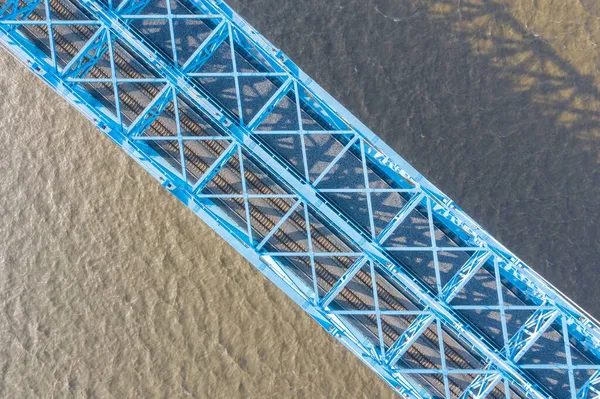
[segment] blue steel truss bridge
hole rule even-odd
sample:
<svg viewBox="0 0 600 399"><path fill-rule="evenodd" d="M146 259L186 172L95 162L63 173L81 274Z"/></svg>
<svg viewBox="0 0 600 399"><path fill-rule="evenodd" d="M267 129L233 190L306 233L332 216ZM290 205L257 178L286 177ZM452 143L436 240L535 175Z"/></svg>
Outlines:
<svg viewBox="0 0 600 399"><path fill-rule="evenodd" d="M83 114L258 269L404 398L600 398L600 333L597 323L483 230L448 198L430 183L221 0L0 0L0 43Z"/></svg>

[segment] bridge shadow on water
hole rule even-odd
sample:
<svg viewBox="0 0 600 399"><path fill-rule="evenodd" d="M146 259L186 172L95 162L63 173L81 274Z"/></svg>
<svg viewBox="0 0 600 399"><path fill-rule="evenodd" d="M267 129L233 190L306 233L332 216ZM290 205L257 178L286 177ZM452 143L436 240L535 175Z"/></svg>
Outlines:
<svg viewBox="0 0 600 399"><path fill-rule="evenodd" d="M568 28L578 46L567 43L568 39L548 39L516 18L501 1L408 1L404 0L284 2L267 16L256 11L268 6L269 0L255 0L251 5L229 2L321 84L418 169L459 203L467 212L529 264L594 315L600 315L600 297L596 281L598 204L600 185L600 80L584 71L594 70L594 37L587 30L599 22L581 20L582 29ZM564 364L566 357L558 333L550 330L531 351L524 363ZM476 280L469 297L456 299L470 305L484 304L495 296L491 272ZM494 341L500 333L497 311L465 315ZM569 387L565 371L532 372L558 397ZM424 264L423 273L431 268L431 261L418 254L409 264ZM420 238L415 241L429 242L427 225L422 225ZM522 314L512 320L517 327L528 317ZM576 372L577 387L589 374ZM571 15L559 15L566 20L577 20L577 10ZM362 220L360 201L355 201L358 218ZM549 13L546 23L557 23ZM511 298L515 305L523 305L517 298Z"/></svg>
<svg viewBox="0 0 600 399"><path fill-rule="evenodd" d="M598 206L600 191L600 95L596 78L579 70L594 70L594 37L584 32L598 21L582 21L583 28L569 30L582 45L566 47L565 39L550 41L522 23L500 1L412 1L402 0L285 2L268 14L259 12L270 4L269 0L258 0L246 5L234 0L229 2L243 15L346 106L503 243L595 316L600 313L600 297L596 284L588 283L596 274ZM573 65L554 49L568 50L569 59L581 60L581 65ZM572 7L573 15L559 15L567 20L577 20L579 7ZM550 14L545 22L555 23Z"/></svg>

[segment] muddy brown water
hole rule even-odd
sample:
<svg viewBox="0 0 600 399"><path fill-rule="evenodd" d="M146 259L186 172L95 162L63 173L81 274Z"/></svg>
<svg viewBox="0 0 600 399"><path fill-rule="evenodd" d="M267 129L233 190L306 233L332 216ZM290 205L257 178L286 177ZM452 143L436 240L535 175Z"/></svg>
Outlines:
<svg viewBox="0 0 600 399"><path fill-rule="evenodd" d="M0 168L0 397L198 397L202 398L337 397L393 397L392 393L377 377L323 331L207 227L97 131L83 117L4 52L0 53ZM600 315L600 284L597 271L600 242L600 5L592 0L541 1L333 0L329 1L229 0L237 10L418 169L519 256L596 317Z"/></svg>

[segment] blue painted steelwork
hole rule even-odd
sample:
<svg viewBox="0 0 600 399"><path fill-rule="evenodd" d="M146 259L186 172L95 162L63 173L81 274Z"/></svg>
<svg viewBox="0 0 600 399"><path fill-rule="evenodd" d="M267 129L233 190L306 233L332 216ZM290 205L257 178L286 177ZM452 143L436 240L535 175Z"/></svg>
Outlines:
<svg viewBox="0 0 600 399"><path fill-rule="evenodd" d="M46 0L8 1L0 9L0 43L71 103L259 269L265 275L400 394L412 398L526 397L589 398L597 395L600 367L600 337L596 322L490 236L451 201L407 163L222 1L198 0Z"/></svg>

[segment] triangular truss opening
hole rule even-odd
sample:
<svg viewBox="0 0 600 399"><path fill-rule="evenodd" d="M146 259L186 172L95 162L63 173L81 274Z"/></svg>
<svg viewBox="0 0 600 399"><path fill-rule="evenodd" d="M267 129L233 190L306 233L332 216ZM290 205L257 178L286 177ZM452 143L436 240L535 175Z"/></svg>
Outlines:
<svg viewBox="0 0 600 399"><path fill-rule="evenodd" d="M201 15L204 13L199 10L193 7L193 3L191 8L186 5L184 1L176 0L171 0L171 11L173 15Z"/></svg>
<svg viewBox="0 0 600 399"><path fill-rule="evenodd" d="M570 387L569 374L568 370L563 368L552 368L550 369L540 369L528 370L535 380L537 380L553 398L560 399L567 399L572 397Z"/></svg>
<svg viewBox="0 0 600 399"><path fill-rule="evenodd" d="M287 162L302 178L305 174L301 137L296 134L264 134L258 136L263 143L264 143L283 160Z"/></svg>
<svg viewBox="0 0 600 399"><path fill-rule="evenodd" d="M414 312L423 310L423 309L416 297L404 289L399 287L397 283L385 276L382 272L382 267L376 263L374 267L379 307L380 311L410 311Z"/></svg>
<svg viewBox="0 0 600 399"><path fill-rule="evenodd" d="M437 328L437 324L434 320L416 339L414 343L408 347L405 352L400 358L398 365L400 367L405 367L421 369L427 369L442 370L442 360L439 343L439 338Z"/></svg>
<svg viewBox="0 0 600 399"><path fill-rule="evenodd" d="M177 18L173 20L173 30L175 39L178 64L181 68L209 36L212 31L211 27L207 25L207 21L195 18Z"/></svg>
<svg viewBox="0 0 600 399"><path fill-rule="evenodd" d="M116 116L116 100L114 91L114 87L112 83L96 83L94 82L90 83L87 82L79 84L84 89L93 97L102 104L105 112L112 116Z"/></svg>
<svg viewBox="0 0 600 399"><path fill-rule="evenodd" d="M137 83L118 83L119 90L120 108L124 125L129 126L139 119L141 114L147 111L148 107L152 104L158 105L155 100L163 91L165 85L161 83L145 83L141 85ZM154 134L160 136L165 135L170 136L157 126L158 131Z"/></svg>
<svg viewBox="0 0 600 399"><path fill-rule="evenodd" d="M298 96L300 100L300 106L303 111L302 115L303 129L307 131L348 131L352 130L348 124L340 118L335 111L323 105L307 90L303 88L298 91Z"/></svg>
<svg viewBox="0 0 600 399"><path fill-rule="evenodd" d="M244 150L243 153L244 168L247 184L247 189L249 194L272 195L276 196L290 193L290 191L284 183L272 174L268 173L265 170L264 166Z"/></svg>
<svg viewBox="0 0 600 399"><path fill-rule="evenodd" d="M110 72L110 59L108 56L108 45L107 41L108 33L103 29L99 32L99 25L63 25L61 24L52 26L53 37L56 51L58 69L67 75L70 71L64 69L68 64L72 64L69 69L73 69L78 65L89 65L88 69L96 65L93 61L102 62L102 67L107 68ZM73 77L83 78L86 74L81 74ZM80 53L84 47L86 49L85 53ZM73 59L77 56L77 60Z"/></svg>
<svg viewBox="0 0 600 399"><path fill-rule="evenodd" d="M169 24L169 20L166 17L164 18L135 19L130 22L131 26L135 28L144 39L155 49L161 52L164 58L173 62L174 59L173 46L171 38L171 33Z"/></svg>
<svg viewBox="0 0 600 399"><path fill-rule="evenodd" d="M206 185L202 192L203 194L210 195L242 195L243 193L242 177L241 173L239 155L236 150L229 158L216 174ZM245 220L245 209L241 215Z"/></svg>
<svg viewBox="0 0 600 399"><path fill-rule="evenodd" d="M275 104L272 109L256 129L257 132L282 131L286 132L289 131L298 131L300 127L298 117L297 107L294 97L294 91L289 89L287 95L283 96L280 101Z"/></svg>
<svg viewBox="0 0 600 399"><path fill-rule="evenodd" d="M404 248L411 247L431 247L432 243L428 216L427 215L427 211L423 206L419 205L408 214L400 225L396 228L393 231L385 242L385 246L390 247Z"/></svg>
<svg viewBox="0 0 600 399"><path fill-rule="evenodd" d="M240 93L240 97L243 113L243 117L246 124L250 123L253 119L263 108L278 90L278 85L268 78L257 76L241 76L238 78Z"/></svg>
<svg viewBox="0 0 600 399"><path fill-rule="evenodd" d="M247 225L245 211L245 201L241 198L220 197L212 198L211 197L211 201L215 203L220 209L224 211L231 220L231 223L245 235L247 234Z"/></svg>
<svg viewBox="0 0 600 399"><path fill-rule="evenodd" d="M503 334L501 314L500 310L474 309L461 309L456 311L467 320L472 325L478 329L482 333L498 348L503 348L505 344Z"/></svg>
<svg viewBox="0 0 600 399"><path fill-rule="evenodd" d="M407 269L412 272L413 275L419 279L433 292L437 293L437 280L434 260L432 251L414 251L390 251L391 256Z"/></svg>
<svg viewBox="0 0 600 399"><path fill-rule="evenodd" d="M254 237L258 245L262 244L261 249L267 252L296 252L300 253L304 252L302 245L296 243L290 237L285 234L290 231L281 230L279 227L280 222L284 224L287 219L282 219L295 204L297 200L289 198L260 197L258 198L249 198L248 203L251 216L251 223L254 233ZM265 248L265 239L269 240L270 245ZM297 238L299 233L297 228L294 233ZM287 229L292 228L286 224ZM301 215L303 220L305 216Z"/></svg>
<svg viewBox="0 0 600 399"><path fill-rule="evenodd" d="M310 228L313 247L313 251L318 252L357 252L355 247L348 238L341 234L340 232L332 230L321 222L311 210L310 215Z"/></svg>
<svg viewBox="0 0 600 399"><path fill-rule="evenodd" d="M371 200L373 211L373 218L376 236L379 237L383 230L389 225L392 220L400 211L406 205L407 201L400 192L373 192L371 195ZM372 189L371 182L369 181L369 185Z"/></svg>
<svg viewBox="0 0 600 399"><path fill-rule="evenodd" d="M180 94L177 96L181 135L184 137L226 137L219 131L213 125L205 116L203 112L199 110L195 105L190 105L187 99Z"/></svg>
<svg viewBox="0 0 600 399"><path fill-rule="evenodd" d="M305 134L305 140L306 156L310 181L314 183L326 169L344 149L345 145L344 143L351 139L352 135L322 134Z"/></svg>
<svg viewBox="0 0 600 399"><path fill-rule="evenodd" d="M232 28L234 47L236 58L237 70L241 73L262 73L283 72L282 68L277 64L267 59L263 54L261 50L256 47L253 43L246 39L245 34L234 27Z"/></svg>
<svg viewBox="0 0 600 399"><path fill-rule="evenodd" d="M332 192L324 194L328 201L332 203L336 208L345 213L348 218L353 220L365 233L370 234L371 230L370 215L369 217L367 194L363 192L344 192L340 193Z"/></svg>
<svg viewBox="0 0 600 399"><path fill-rule="evenodd" d="M156 159L165 166L169 168L183 179L183 166L181 160L179 141L173 140L162 140L160 141L147 141L146 143L157 152L160 157Z"/></svg>
<svg viewBox="0 0 600 399"><path fill-rule="evenodd" d="M317 186L322 189L345 190L343 189L365 190L365 181L360 152L355 153L351 147L347 147L352 143L343 142L344 147L342 154L338 154L334 160L332 165L328 165L326 170L318 182ZM338 140L345 136L337 135ZM354 146L358 145L356 142Z"/></svg>
<svg viewBox="0 0 600 399"><path fill-rule="evenodd" d="M139 57L125 42L118 38L116 38L113 50L115 63L116 75L118 79L156 79L160 76L147 61ZM143 83L142 87L147 83Z"/></svg>
<svg viewBox="0 0 600 399"><path fill-rule="evenodd" d="M292 203L291 207L286 206L280 210L285 212L268 234L272 234L267 240L263 239L260 243L264 245L265 250L272 252L309 252L309 243L305 220L305 213L304 204L298 201L294 203L286 201L277 201L277 203L288 204ZM273 219L274 223L277 217ZM272 204L275 205L274 200Z"/></svg>
<svg viewBox="0 0 600 399"><path fill-rule="evenodd" d="M494 273L481 267L468 281L451 302L452 305L499 306L499 301L496 280Z"/></svg>
<svg viewBox="0 0 600 399"><path fill-rule="evenodd" d="M51 47L48 35L48 30L43 27L36 25L22 25L17 27L17 30L23 34L39 49L43 52L46 56L51 57Z"/></svg>
<svg viewBox="0 0 600 399"><path fill-rule="evenodd" d="M317 274L323 281L325 292L329 292L352 265L354 265L358 259L358 256L324 256L315 256L315 267Z"/></svg>
<svg viewBox="0 0 600 399"><path fill-rule="evenodd" d="M446 286L461 268L469 259L474 253L470 251L438 251L437 252L438 263L440 274L440 282L442 288Z"/></svg>
<svg viewBox="0 0 600 399"><path fill-rule="evenodd" d="M184 140L184 158L185 158L188 183L194 186L206 172L210 166L214 164L229 146L231 142L223 140L204 140L200 141L190 140Z"/></svg>
<svg viewBox="0 0 600 399"><path fill-rule="evenodd" d="M309 297L313 296L314 290L313 278L311 260L309 256L276 256L274 258L284 269L288 275L298 287L304 287L305 294ZM323 290L318 286L319 291L321 296L323 294Z"/></svg>
<svg viewBox="0 0 600 399"><path fill-rule="evenodd" d="M219 76L217 77L199 77L194 79L211 97L217 101L220 106L224 107L224 109L230 113L237 119L240 115L235 78L230 76Z"/></svg>
<svg viewBox="0 0 600 399"><path fill-rule="evenodd" d="M369 262L366 262L344 286L338 294L334 298L329 306L333 309L337 310L352 311L372 311L376 309L376 304L374 296Z"/></svg>

